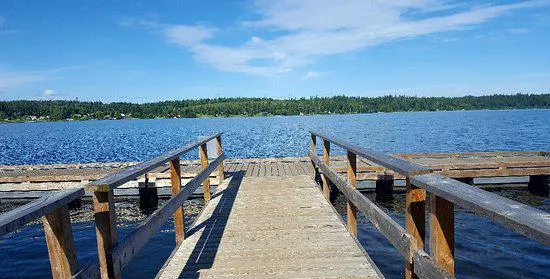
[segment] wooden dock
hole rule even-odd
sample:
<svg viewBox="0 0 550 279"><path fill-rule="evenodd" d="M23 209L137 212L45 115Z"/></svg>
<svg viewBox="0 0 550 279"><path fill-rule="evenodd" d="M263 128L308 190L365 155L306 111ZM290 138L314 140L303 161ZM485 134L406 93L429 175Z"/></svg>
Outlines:
<svg viewBox="0 0 550 279"><path fill-rule="evenodd" d="M241 175L233 176L231 182L220 187L218 191L190 230L190 235L174 252L157 277L167 278L381 278L380 273L362 248L348 231L331 205L322 195L315 184L308 175L272 177L257 177Z"/></svg>
<svg viewBox="0 0 550 279"><path fill-rule="evenodd" d="M122 271L170 218L174 220L175 250L158 274L158 278L384 278L358 241L358 212L362 214L388 241L403 258L405 278L455 279L454 206L488 219L508 229L546 245L550 245L550 214L446 176L449 171L464 171L470 175L529 175L533 180L532 186L547 194L550 183L546 152L510 153L477 153L454 155L419 155L426 165L416 163L413 157L387 155L372 149L364 148L323 133L310 131L311 146L307 159L249 160L229 161L222 150L221 134L216 134L143 162L115 170L82 186L60 191L37 199L0 216L0 236L17 231L31 221L42 218L53 278L121 278ZM116 218L115 191L136 182L140 190L148 187L154 177L155 184L162 179L167 180L171 197L123 239L119 239ZM79 264L69 217L68 204L84 196L86 192L92 196L98 255L95 261ZM356 188L362 175L375 177L377 184L376 191L387 189L393 179L402 177L406 183L404 228ZM201 192L205 203L204 210L190 228L185 228L183 203L195 192ZM329 201L336 190L346 198L346 224L342 220ZM200 161L182 162L181 157L198 148ZM344 149L346 156L331 156L331 145ZM215 142L215 158L208 158L208 142ZM19 170L7 168L3 170L15 175L5 179L15 179ZM443 168L437 168L430 160L446 161ZM40 185L40 178L31 175L24 178L34 177L33 183ZM429 254L425 251L427 237L429 241ZM448 165L461 159L462 164ZM215 183L219 185L214 192L211 186Z"/></svg>

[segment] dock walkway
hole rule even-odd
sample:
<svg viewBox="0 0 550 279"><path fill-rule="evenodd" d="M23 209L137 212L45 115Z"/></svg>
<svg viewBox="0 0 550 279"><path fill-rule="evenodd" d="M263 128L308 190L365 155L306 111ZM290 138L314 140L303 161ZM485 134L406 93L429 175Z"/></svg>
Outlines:
<svg viewBox="0 0 550 279"><path fill-rule="evenodd" d="M176 249L159 274L159 278L382 278L379 271L355 239L347 230L337 213L323 196L310 177L306 175L270 177L245 177L241 174L233 177L230 183L223 184L190 230L191 235Z"/></svg>

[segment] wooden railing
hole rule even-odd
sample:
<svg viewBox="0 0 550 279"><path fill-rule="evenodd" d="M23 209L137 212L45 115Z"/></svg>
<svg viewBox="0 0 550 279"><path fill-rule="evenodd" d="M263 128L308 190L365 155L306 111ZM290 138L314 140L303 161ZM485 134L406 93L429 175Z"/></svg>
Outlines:
<svg viewBox="0 0 550 279"><path fill-rule="evenodd" d="M76 274L74 278L121 278L121 271L157 231L173 216L174 222L176 245L181 244L185 237L183 202L203 183L204 200L207 204L210 199L210 174L217 170L220 182L224 179L223 164L225 157L222 151L221 134L216 134L176 150L171 151L145 162L127 168L121 171L90 183L85 188L93 193L93 200L95 216L98 252L98 261L89 265ZM119 242L117 238L117 232L113 190L119 186L146 173L168 162L170 164L172 197L145 220L131 233L124 239ZM180 156L198 147L202 166L202 171L190 181L182 187L181 180ZM217 158L209 163L207 148L207 142L215 139L217 148Z"/></svg>
<svg viewBox="0 0 550 279"><path fill-rule="evenodd" d="M322 190L327 200L330 194L329 182L333 183L347 199L347 216L348 230L357 237L357 228L356 211L359 210L388 240L406 260L405 278L454 278L454 206L456 205L477 214L482 215L503 226L546 245L550 245L550 214L542 211L438 174L431 173L430 169L420 165L352 144L322 133L311 131L311 149L309 154L313 178L322 173ZM390 169L406 178L406 229L402 227L356 189L356 167L357 155L384 167ZM347 151L347 181L338 175L330 166L330 148L331 142ZM429 193L429 227L430 255L425 252L425 214L427 193ZM323 160L317 156L317 136L323 140Z"/></svg>
<svg viewBox="0 0 550 279"><path fill-rule="evenodd" d="M69 278L78 271L79 266L77 260L69 213L69 208L68 204L78 199L84 195L84 189L80 189L61 191L38 199L0 215L0 236L13 232L27 224L41 217L42 219L53 278Z"/></svg>

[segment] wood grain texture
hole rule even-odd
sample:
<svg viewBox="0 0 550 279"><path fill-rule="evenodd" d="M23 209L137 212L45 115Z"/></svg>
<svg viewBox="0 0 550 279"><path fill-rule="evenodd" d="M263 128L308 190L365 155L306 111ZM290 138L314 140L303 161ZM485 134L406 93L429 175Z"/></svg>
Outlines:
<svg viewBox="0 0 550 279"><path fill-rule="evenodd" d="M516 232L540 242L545 245L550 245L550 214L524 204L502 197L498 195L472 186L438 174L427 174L412 177L411 180L413 184L449 201L458 206L474 213L482 215L487 217L491 220Z"/></svg>
<svg viewBox="0 0 550 279"><path fill-rule="evenodd" d="M454 263L454 205L450 202L442 198L432 194L430 194L429 205L429 226L430 230L429 241L429 246L431 258L444 270L451 274L455 274Z"/></svg>
<svg viewBox="0 0 550 279"><path fill-rule="evenodd" d="M104 279L109 278L120 278L121 276L120 271L114 269L114 263L112 255L112 251L116 246L118 241L118 237L116 223L116 217L114 205L114 199L113 190L105 192L98 191L93 193L93 200L96 234L98 254L98 258L100 269L100 277Z"/></svg>
<svg viewBox="0 0 550 279"><path fill-rule="evenodd" d="M198 218L189 236L171 256L156 278L383 278L368 256L364 254L358 244L348 232L338 216L308 175L280 177L233 177L231 183L221 186L221 195L215 195Z"/></svg>
<svg viewBox="0 0 550 279"><path fill-rule="evenodd" d="M83 196L84 194L84 189L79 188L72 190L62 191L45 196L14 209L1 215L0 216L0 236L1 236L14 231L20 228L26 224L52 212Z"/></svg>
<svg viewBox="0 0 550 279"><path fill-rule="evenodd" d="M356 189L351 188L337 173L333 171L321 161L319 157L314 154L310 153L310 157L319 168L328 175L330 179L334 184L351 203L354 204L358 211L362 212L365 216L372 224L376 228L380 231L405 259L408 262L412 261L412 252L415 248L412 236L405 231L399 224L390 217L381 209Z"/></svg>
<svg viewBox="0 0 550 279"><path fill-rule="evenodd" d="M93 191L109 191L131 180L152 170L157 167L170 161L175 158L177 158L199 146L206 145L207 142L220 136L220 133L205 138L181 148L173 150L149 160L127 168L123 170L98 180L92 182L86 186L86 189Z"/></svg>
<svg viewBox="0 0 550 279"><path fill-rule="evenodd" d="M181 207L183 203L201 184L209 175L211 173L215 171L225 158L225 154L223 154L217 158L202 172L185 185L179 193L166 202L163 206L158 209L145 220L116 247L112 253L115 260L114 269L120 272L133 258L148 241L172 215L177 209Z"/></svg>
<svg viewBox="0 0 550 279"><path fill-rule="evenodd" d="M42 219L52 274L53 279L63 279L70 278L78 269L78 265L69 213L69 209L67 205L65 205L44 216Z"/></svg>
<svg viewBox="0 0 550 279"><path fill-rule="evenodd" d="M406 178L406 230L413 238L413 245L419 249L423 250L425 246L425 217L426 195L426 190L417 187L411 183L410 179ZM405 279L419 278L414 272L414 261L406 263L405 274Z"/></svg>
<svg viewBox="0 0 550 279"><path fill-rule="evenodd" d="M208 167L208 158L207 145L208 144L204 143L203 144L199 146L199 153L201 161L201 167L203 171L207 169ZM203 183L203 187L204 201L206 205L210 200L211 198L210 182L210 180L209 176L204 179Z"/></svg>
<svg viewBox="0 0 550 279"><path fill-rule="evenodd" d="M222 155L223 154L222 145L222 140L221 135L220 135L216 137L216 141L217 155L218 157ZM218 180L218 183L220 183L225 179L224 166L222 162L218 168L218 172L217 176Z"/></svg>
<svg viewBox="0 0 550 279"><path fill-rule="evenodd" d="M171 185L171 191L173 197L179 194L181 190L181 176L180 159L176 158L170 161ZM176 209L173 215L174 221L174 225L175 237L176 245L180 244L185 238L184 215L184 210L183 205Z"/></svg>
<svg viewBox="0 0 550 279"><path fill-rule="evenodd" d="M330 163L330 142L326 140L323 140L323 159L324 163L328 166ZM322 189L323 193L323 194L327 200L330 200L330 194L329 179L326 174L323 173Z"/></svg>
<svg viewBox="0 0 550 279"><path fill-rule="evenodd" d="M356 189L357 164L356 155L348 150L347 155L347 180L348 186L352 189ZM357 237L357 208L349 198L348 198L346 208L348 229L350 233Z"/></svg>

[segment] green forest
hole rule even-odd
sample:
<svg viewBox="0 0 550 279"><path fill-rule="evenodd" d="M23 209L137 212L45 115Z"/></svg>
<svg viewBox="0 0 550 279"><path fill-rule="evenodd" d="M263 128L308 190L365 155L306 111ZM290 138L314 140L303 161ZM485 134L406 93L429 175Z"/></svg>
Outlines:
<svg viewBox="0 0 550 279"><path fill-rule="evenodd" d="M252 98L222 98L155 102L142 104L123 102L115 102L111 103L57 100L34 100L0 101L0 121L9 122L37 121L84 120L94 119L177 118L248 116L338 114L411 111L483 110L550 108L550 94L516 94L509 95L466 96L462 97L420 97L402 96L358 97L339 96L329 97L316 97L292 99Z"/></svg>

